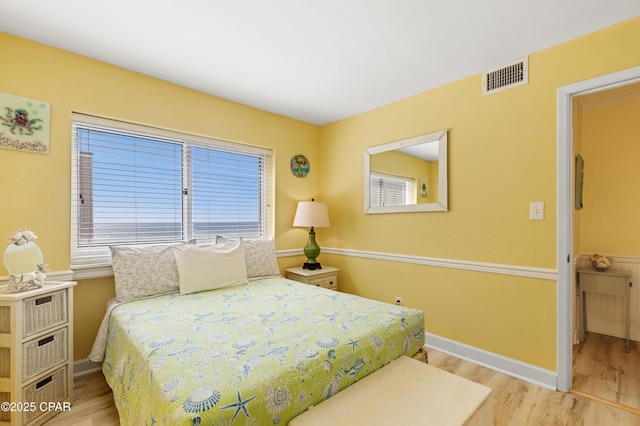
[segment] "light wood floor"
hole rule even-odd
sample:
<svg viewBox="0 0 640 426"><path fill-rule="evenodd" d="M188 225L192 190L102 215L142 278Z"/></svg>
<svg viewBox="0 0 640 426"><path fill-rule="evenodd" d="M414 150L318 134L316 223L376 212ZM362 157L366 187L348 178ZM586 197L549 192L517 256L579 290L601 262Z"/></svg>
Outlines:
<svg viewBox="0 0 640 426"><path fill-rule="evenodd" d="M45 423L48 426L119 426L119 419L117 410L115 407L111 390L107 384L101 371L99 371L74 378L74 401L69 412L62 412L52 419Z"/></svg>
<svg viewBox="0 0 640 426"><path fill-rule="evenodd" d="M492 389L494 402L494 424L500 426L546 425L561 426L583 425L587 426L618 425L623 426L640 425L640 416L619 408L613 407L583 396L570 393L566 394L549 390L448 355L434 350L429 350L429 364L482 384ZM118 426L118 418L110 390L100 372L95 372L75 379L75 400L70 412L60 414L48 422L46 426Z"/></svg>
<svg viewBox="0 0 640 426"><path fill-rule="evenodd" d="M429 354L429 363L435 366L491 388L494 401L494 424L501 426L542 425L567 426L580 425L591 426L614 425L635 426L640 425L640 416L622 409L605 404L583 396L570 393L561 393L528 383L477 365L430 349Z"/></svg>
<svg viewBox="0 0 640 426"><path fill-rule="evenodd" d="M582 344L575 345L573 349L573 390L636 409L640 414L640 357L637 342L631 340L629 353L625 352L625 340L620 338L589 332Z"/></svg>

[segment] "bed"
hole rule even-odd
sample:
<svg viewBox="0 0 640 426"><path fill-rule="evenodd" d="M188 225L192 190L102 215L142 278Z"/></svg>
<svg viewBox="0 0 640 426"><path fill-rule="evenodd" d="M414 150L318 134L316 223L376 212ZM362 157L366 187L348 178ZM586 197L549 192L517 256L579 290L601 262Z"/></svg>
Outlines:
<svg viewBox="0 0 640 426"><path fill-rule="evenodd" d="M96 342L90 359L102 362L103 373L111 388L122 425L148 425L157 424L180 425L244 425L287 424L291 419L402 355L413 355L424 346L424 327L422 311L366 299L289 280L275 274L264 277L252 276L250 249L245 246L244 262L249 273L242 283L191 292L173 291L112 302L103 322L104 349ZM183 278L178 258L178 283Z"/></svg>

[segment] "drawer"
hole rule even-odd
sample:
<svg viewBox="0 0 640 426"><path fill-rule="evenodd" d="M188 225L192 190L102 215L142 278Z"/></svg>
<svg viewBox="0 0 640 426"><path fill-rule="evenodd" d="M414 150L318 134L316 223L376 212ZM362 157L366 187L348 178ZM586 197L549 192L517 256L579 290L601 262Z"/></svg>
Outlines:
<svg viewBox="0 0 640 426"><path fill-rule="evenodd" d="M40 403L61 402L69 399L69 393L67 375L68 373L66 365L52 373L43 377L35 382L23 388L22 401L34 402L35 411L27 411L23 412L23 421L25 424L43 414L47 413L47 411L39 411L42 407L46 408L47 404L42 404Z"/></svg>
<svg viewBox="0 0 640 426"><path fill-rule="evenodd" d="M337 290L337 275L328 276L313 278L309 278L308 283L310 284L333 290Z"/></svg>
<svg viewBox="0 0 640 426"><path fill-rule="evenodd" d="M23 355L22 359L23 371L23 382L27 381L39 374L67 360L68 356L68 332L66 327L56 331L31 340L27 342L23 343Z"/></svg>
<svg viewBox="0 0 640 426"><path fill-rule="evenodd" d="M55 291L46 294L24 299L23 304L23 336L26 337L63 323L67 323L67 292L65 288L64 290Z"/></svg>

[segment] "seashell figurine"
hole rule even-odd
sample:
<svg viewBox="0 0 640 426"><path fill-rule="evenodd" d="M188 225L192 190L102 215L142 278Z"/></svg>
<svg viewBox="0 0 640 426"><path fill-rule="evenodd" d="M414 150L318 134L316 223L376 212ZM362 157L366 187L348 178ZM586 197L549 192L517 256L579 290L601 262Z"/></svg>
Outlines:
<svg viewBox="0 0 640 426"><path fill-rule="evenodd" d="M9 239L9 244L15 244L19 246L24 245L30 241L37 239L37 236L33 232L23 228L13 234Z"/></svg>
<svg viewBox="0 0 640 426"><path fill-rule="evenodd" d="M606 270L611 267L613 261L609 257L602 255L594 254L590 256L591 265L594 269L601 272Z"/></svg>

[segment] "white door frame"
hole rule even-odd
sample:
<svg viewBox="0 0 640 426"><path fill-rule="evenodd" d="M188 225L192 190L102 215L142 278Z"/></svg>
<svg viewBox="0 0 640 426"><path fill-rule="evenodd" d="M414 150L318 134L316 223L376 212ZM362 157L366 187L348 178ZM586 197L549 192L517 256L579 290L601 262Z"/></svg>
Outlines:
<svg viewBox="0 0 640 426"><path fill-rule="evenodd" d="M573 193L572 178L574 170L574 157L572 139L573 132L572 125L572 100L574 96L597 92L640 81L640 66L561 87L558 89L557 96L557 206L557 262L558 268L557 303L557 390L567 392L572 386L572 295L573 275L572 252L573 228L572 214L573 210Z"/></svg>

